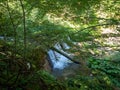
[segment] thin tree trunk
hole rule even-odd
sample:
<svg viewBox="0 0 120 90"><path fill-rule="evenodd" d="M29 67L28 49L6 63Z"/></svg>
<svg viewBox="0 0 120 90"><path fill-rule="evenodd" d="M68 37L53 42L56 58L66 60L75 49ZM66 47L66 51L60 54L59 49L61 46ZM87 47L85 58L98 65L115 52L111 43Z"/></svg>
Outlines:
<svg viewBox="0 0 120 90"><path fill-rule="evenodd" d="M12 16L11 11L10 13L10 8L8 2L8 0L6 2L7 8L6 6L8 13L9 17L11 22L14 33L13 36L14 34L14 45L13 43L14 46L12 56L13 60L16 60L16 57L15 59L16 55L16 49L17 43L17 39L16 35L17 37L16 33L17 34L14 22ZM8 62L7 71L7 77L8 75L7 82L9 79L9 75L10 77L9 70L9 69L13 63L11 62L14 62L9 60ZM6 41L6 33L4 37L5 39Z"/></svg>
<svg viewBox="0 0 120 90"><path fill-rule="evenodd" d="M26 32L27 34L26 29L26 24L25 11L22 0L19 0L22 8L23 16L23 26L24 38L24 61L26 58L26 44L27 46L26 39Z"/></svg>
<svg viewBox="0 0 120 90"><path fill-rule="evenodd" d="M16 33L17 34L14 22L13 21L13 20L10 10L8 3L8 0L7 1L7 8L8 12L11 22L14 32L14 46L13 55L13 59L15 59L16 55L16 48L17 42L17 38L16 35L17 37Z"/></svg>

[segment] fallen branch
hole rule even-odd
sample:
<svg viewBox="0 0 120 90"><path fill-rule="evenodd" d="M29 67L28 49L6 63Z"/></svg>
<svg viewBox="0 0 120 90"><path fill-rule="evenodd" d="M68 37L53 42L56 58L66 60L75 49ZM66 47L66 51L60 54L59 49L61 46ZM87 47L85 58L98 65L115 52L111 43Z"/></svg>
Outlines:
<svg viewBox="0 0 120 90"><path fill-rule="evenodd" d="M64 56L73 62L77 64L82 64L80 62L75 60L65 53L61 51L54 47L49 48L52 49L54 51L55 51L60 54Z"/></svg>

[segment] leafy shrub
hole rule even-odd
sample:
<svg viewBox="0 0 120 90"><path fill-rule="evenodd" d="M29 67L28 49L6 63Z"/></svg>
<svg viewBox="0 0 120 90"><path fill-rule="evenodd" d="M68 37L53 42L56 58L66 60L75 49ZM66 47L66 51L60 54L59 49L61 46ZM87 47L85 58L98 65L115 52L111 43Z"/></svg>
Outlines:
<svg viewBox="0 0 120 90"><path fill-rule="evenodd" d="M120 87L120 65L117 61L117 64L116 61L114 61L103 59L98 59L92 58L90 59L89 60L88 65L92 70L92 74L96 76L97 74L97 76L101 76L106 83L110 84L111 83L113 85Z"/></svg>
<svg viewBox="0 0 120 90"><path fill-rule="evenodd" d="M67 83L68 90L113 90L113 87L105 82L102 77L98 76L100 77L83 76L77 75L79 76L77 76L74 78L68 80Z"/></svg>

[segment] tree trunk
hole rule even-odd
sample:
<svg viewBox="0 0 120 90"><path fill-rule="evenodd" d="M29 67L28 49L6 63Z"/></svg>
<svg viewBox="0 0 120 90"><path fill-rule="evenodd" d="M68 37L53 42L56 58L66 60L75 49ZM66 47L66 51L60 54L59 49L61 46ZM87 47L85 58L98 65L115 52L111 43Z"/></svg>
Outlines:
<svg viewBox="0 0 120 90"><path fill-rule="evenodd" d="M27 46L26 39L26 32L27 34L26 29L26 22L25 15L25 11L22 0L20 0L21 8L22 6L23 18L23 26L24 38L24 61L26 58L26 44Z"/></svg>

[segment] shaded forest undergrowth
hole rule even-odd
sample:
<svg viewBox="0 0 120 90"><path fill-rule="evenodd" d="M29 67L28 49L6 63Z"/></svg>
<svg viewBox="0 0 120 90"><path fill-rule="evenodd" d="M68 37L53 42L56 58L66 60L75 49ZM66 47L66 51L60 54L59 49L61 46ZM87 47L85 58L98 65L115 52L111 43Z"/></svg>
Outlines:
<svg viewBox="0 0 120 90"><path fill-rule="evenodd" d="M90 58L87 62L87 66L90 70L91 74L90 72L89 75L87 71L80 70L78 74L73 77L65 77L57 78L50 74L50 72L45 71L43 67L42 66L38 68L38 63L34 63L29 67L28 63L30 55L29 57L27 57L25 61L23 57L23 56L19 54L14 55L13 49L14 48L6 43L2 44L4 43L1 40L0 53L0 89L3 90L44 90L119 90L120 84L120 75L119 60L115 61L103 60L96 59L94 58ZM87 74L84 73L87 72ZM33 59L35 58L34 56ZM117 64L117 68L116 66ZM28 59L28 62L27 60Z"/></svg>

